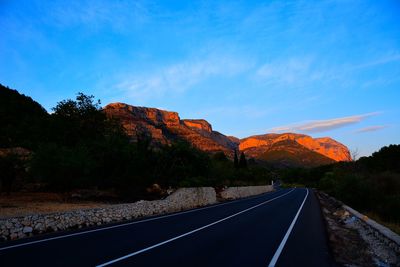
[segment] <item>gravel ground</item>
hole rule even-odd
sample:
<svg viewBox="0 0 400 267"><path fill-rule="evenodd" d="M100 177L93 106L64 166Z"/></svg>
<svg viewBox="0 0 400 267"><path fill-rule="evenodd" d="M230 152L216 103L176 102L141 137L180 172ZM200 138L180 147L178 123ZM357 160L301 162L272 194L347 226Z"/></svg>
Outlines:
<svg viewBox="0 0 400 267"><path fill-rule="evenodd" d="M342 208L343 204L323 193L319 192L317 194L320 201L328 232L330 245L336 262L345 266L378 266L383 267L400 266L400 256L394 249L390 247L381 239L373 234L363 221L358 220L347 211Z"/></svg>

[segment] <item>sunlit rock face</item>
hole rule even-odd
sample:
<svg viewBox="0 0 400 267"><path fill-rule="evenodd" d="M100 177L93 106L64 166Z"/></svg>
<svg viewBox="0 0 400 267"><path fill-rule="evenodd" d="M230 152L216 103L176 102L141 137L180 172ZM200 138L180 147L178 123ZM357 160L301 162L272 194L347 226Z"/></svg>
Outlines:
<svg viewBox="0 0 400 267"><path fill-rule="evenodd" d="M212 128L211 124L209 124L206 120L200 119L196 120L188 119L184 119L186 120L182 120L183 124L189 127L190 128L204 131L208 132L212 132Z"/></svg>
<svg viewBox="0 0 400 267"><path fill-rule="evenodd" d="M313 138L309 136L301 134L287 133L282 134L269 134L253 136L245 138L240 141L239 149L244 151L248 151L252 156L256 158L260 154L266 152L272 148L274 144L287 140L295 142L310 150L318 153L322 155L335 161L347 161L351 160L351 157L348 148L342 144L332 139L327 137L323 138Z"/></svg>
<svg viewBox="0 0 400 267"><path fill-rule="evenodd" d="M216 131L213 131L211 124L202 119L187 119L181 120L178 113L152 108L133 106L121 103L113 103L104 107L104 112L109 116L119 120L129 136L136 142L138 135L145 134L151 137L153 146L170 144L175 141L184 140L201 150L212 153L221 151L231 158L234 150L237 149L244 151L247 157L263 160L267 160L271 159L271 154L266 155L269 151L275 155L272 158L285 161L287 157L296 158L307 157L309 162L306 165L312 166L322 164L327 164L334 161L346 161L350 160L350 153L346 146L330 138L315 138L305 135L292 133L257 135L242 139L231 136L226 136ZM306 159L300 159L299 162L306 161ZM318 155L311 155L315 152Z"/></svg>
<svg viewBox="0 0 400 267"><path fill-rule="evenodd" d="M152 141L153 145L162 144L169 144L174 141L183 140L187 141L201 150L208 152L216 152L221 151L230 156L238 144L234 142L226 136L218 132L212 130L212 126L206 121L201 119L195 120L181 120L177 112L166 111L154 108L138 107L120 103L113 103L108 105L103 109L107 116L118 119L122 124L128 135L135 141L138 135L144 133L152 137Z"/></svg>

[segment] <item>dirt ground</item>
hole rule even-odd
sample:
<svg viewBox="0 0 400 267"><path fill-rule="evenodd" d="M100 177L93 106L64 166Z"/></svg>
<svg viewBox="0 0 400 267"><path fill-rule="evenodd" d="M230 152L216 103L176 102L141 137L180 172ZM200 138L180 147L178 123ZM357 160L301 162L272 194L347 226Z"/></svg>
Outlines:
<svg viewBox="0 0 400 267"><path fill-rule="evenodd" d="M336 262L344 266L377 266L381 267L400 266L400 256L391 248L386 244L369 233L365 231L360 222L354 220L350 214L342 208L342 204L324 193L316 192L320 202L327 228L329 241L332 252Z"/></svg>
<svg viewBox="0 0 400 267"><path fill-rule="evenodd" d="M106 203L102 202L75 200L68 199L68 198L61 194L53 193L11 193L10 195L0 194L0 219L5 218L29 215L34 214L40 214L57 212L61 212L79 209L94 208L104 207L110 205Z"/></svg>

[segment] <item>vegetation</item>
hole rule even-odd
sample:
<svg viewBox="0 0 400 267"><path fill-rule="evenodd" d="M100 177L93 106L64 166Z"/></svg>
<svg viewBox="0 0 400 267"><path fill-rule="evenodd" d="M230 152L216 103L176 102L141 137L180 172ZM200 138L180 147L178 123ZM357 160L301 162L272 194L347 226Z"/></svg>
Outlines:
<svg viewBox="0 0 400 267"><path fill-rule="evenodd" d="M274 144L269 151L262 153L259 157L260 160L263 160L277 167L285 168L306 167L313 167L330 164L334 162L333 160L323 155L306 148L293 140L284 140Z"/></svg>
<svg viewBox="0 0 400 267"><path fill-rule="evenodd" d="M245 155L234 152L233 161L221 152L211 155L198 150L187 143L181 142L156 148L151 145L151 136L141 135L137 137L137 142L132 143L118 122L107 117L101 109L100 102L93 97L79 93L74 101L70 99L59 102L50 115L36 102L16 91L0 85L0 186L0 190L4 192L26 190L28 185L34 184L36 189L57 192L63 192L79 189L90 189L111 191L123 198L134 199L146 197L146 188L155 183L159 184L162 188L186 186L211 186L215 187L266 184L280 172L283 181L288 184L300 184L321 189L363 212L376 215L386 222L400 223L400 145L392 145L383 148L369 157L364 157L352 162L342 162L308 169L298 168L274 169L270 167L261 167L252 159L246 160ZM28 156L12 151L17 147L28 149Z"/></svg>
<svg viewBox="0 0 400 267"><path fill-rule="evenodd" d="M10 89L0 84L0 147L14 147L21 146L27 148L34 148L37 143L42 139L46 122L48 115L45 109L41 105L34 101L29 97L20 94L15 90Z"/></svg>
<svg viewBox="0 0 400 267"><path fill-rule="evenodd" d="M2 124L7 126L1 132L0 147L7 148L20 146L31 150L31 156L21 165L18 155L8 154L4 157L0 157L0 189L4 191L19 190L29 184L38 184L41 190L60 192L83 189L110 190L116 192L118 196L131 199L145 197L146 189L155 182L164 188L183 186L219 186L264 184L270 182L269 171L255 166L248 166L244 154L234 163L222 153L211 155L201 151L182 141L167 146L155 147L151 146L151 136L141 135L137 137L137 142L132 143L118 122L108 118L101 109L100 101L79 92L75 100L68 99L60 102L52 109L54 113L48 114L38 103L14 90L1 86L2 100L6 105L0 107ZM17 167L25 173L18 179L16 173ZM11 115L12 119L6 118Z"/></svg>
<svg viewBox="0 0 400 267"><path fill-rule="evenodd" d="M373 153L371 157L363 157L356 161L348 162L341 162L312 169L290 169L283 171L282 175L283 179L286 183L299 183L309 187L313 187L318 188L339 199L349 205L365 213L375 214L387 222L400 223L400 168L399 164L400 160L400 145L392 145L382 148L377 152Z"/></svg>

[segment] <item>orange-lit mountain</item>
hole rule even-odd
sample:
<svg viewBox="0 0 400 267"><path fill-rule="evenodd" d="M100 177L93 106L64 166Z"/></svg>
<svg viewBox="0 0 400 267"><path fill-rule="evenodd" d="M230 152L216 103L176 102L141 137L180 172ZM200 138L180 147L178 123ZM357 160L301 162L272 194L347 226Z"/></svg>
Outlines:
<svg viewBox="0 0 400 267"><path fill-rule="evenodd" d="M342 144L328 137L320 138L313 138L307 135L290 133L285 133L283 134L273 134L257 135L242 139L240 141L239 149L244 152L248 157L252 157L256 159L285 166L311 166L309 167L332 163L336 161L347 161L351 160L350 154L348 148Z"/></svg>
<svg viewBox="0 0 400 267"><path fill-rule="evenodd" d="M151 136L153 144L168 144L177 140L186 140L201 150L208 152L216 152L221 151L228 155L232 155L234 149L238 149L244 152L248 158L254 158L258 160L276 163L280 165L285 165L314 166L331 163L337 161L346 161L350 160L350 154L348 148L342 144L330 138L313 138L306 135L289 133L281 134L269 134L252 136L247 138L241 139L231 136L226 136L216 131L213 131L212 127L207 121L202 119L191 120L180 119L179 114L175 112L166 111L154 108L140 107L133 106L121 103L112 103L103 108L105 112L108 116L119 119L129 136L135 141L138 133L145 133Z"/></svg>
<svg viewBox="0 0 400 267"><path fill-rule="evenodd" d="M168 144L177 140L185 140L189 142L199 149L208 152L215 152L222 151L228 155L232 153L235 148L237 148L237 144L226 136L218 132L212 130L212 126L206 121L201 119L197 120L181 120L177 112L173 112L152 108L131 106L123 103L113 103L106 106L104 110L108 116L119 119L129 136L135 140L138 133L144 133L150 135L154 144Z"/></svg>
<svg viewBox="0 0 400 267"><path fill-rule="evenodd" d="M259 153L267 151L271 149L274 144L287 140L291 140L308 149L331 159L335 161L347 161L351 160L350 154L348 148L342 144L328 137L320 138L313 138L309 136L301 134L287 133L282 134L272 134L258 135L245 138L240 141L239 149L256 158Z"/></svg>

